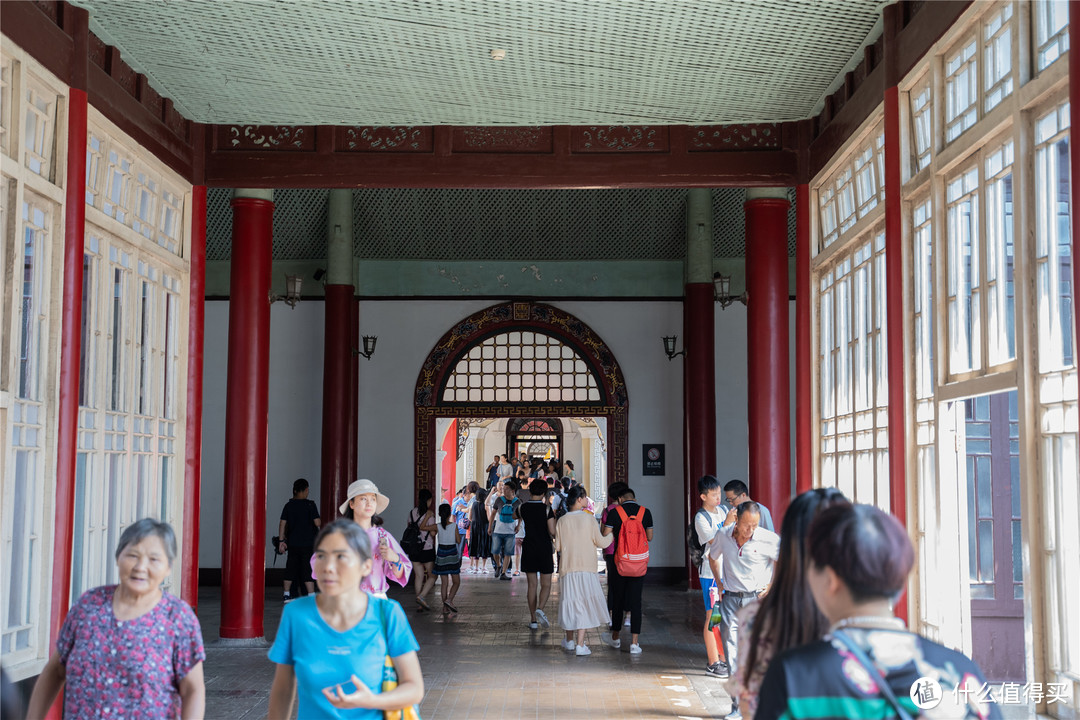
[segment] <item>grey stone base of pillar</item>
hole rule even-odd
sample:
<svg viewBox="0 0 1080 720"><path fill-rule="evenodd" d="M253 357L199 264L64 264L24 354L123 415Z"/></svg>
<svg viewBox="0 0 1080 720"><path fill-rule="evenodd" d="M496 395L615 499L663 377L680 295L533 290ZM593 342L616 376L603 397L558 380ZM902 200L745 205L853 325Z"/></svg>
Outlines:
<svg viewBox="0 0 1080 720"><path fill-rule="evenodd" d="M206 644L207 647L212 647L218 649L232 649L237 648L241 649L260 648L269 648L270 644L263 636L256 638L219 638Z"/></svg>

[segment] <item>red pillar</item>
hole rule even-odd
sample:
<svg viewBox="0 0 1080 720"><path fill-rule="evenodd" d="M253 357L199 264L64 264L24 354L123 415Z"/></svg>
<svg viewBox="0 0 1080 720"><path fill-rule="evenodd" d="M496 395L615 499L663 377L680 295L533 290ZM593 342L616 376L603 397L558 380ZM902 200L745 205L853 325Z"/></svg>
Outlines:
<svg viewBox="0 0 1080 720"><path fill-rule="evenodd" d="M182 562L181 598L193 608L197 608L198 588L201 467L205 284L205 271L207 186L194 186L192 192L192 221L189 260L190 265L187 391L186 414L183 539L184 547Z"/></svg>
<svg viewBox="0 0 1080 720"><path fill-rule="evenodd" d="M79 400L85 216L87 122L88 12L78 8L67 8L73 12L71 31L74 45L68 115L65 184L65 202L60 352L57 419L57 448L51 597L49 619L50 645L55 642L69 607L74 526L74 505L77 452ZM61 706L56 703L49 717L57 717Z"/></svg>
<svg viewBox="0 0 1080 720"><path fill-rule="evenodd" d="M356 351L361 348L359 329L359 306L354 296L350 296L350 303L351 314L350 323L350 343L352 347L350 369L350 387L349 391L350 407L347 432L348 445L346 477L351 480L358 478L358 385L359 355Z"/></svg>
<svg viewBox="0 0 1080 720"><path fill-rule="evenodd" d="M351 370L353 364L351 343L353 332L350 327L353 316L353 285L329 284L325 288L325 317L321 476L320 495L322 502L321 514L325 523L337 517L337 506L344 500L351 478L348 474L350 446L348 436L352 403L350 397L352 387Z"/></svg>
<svg viewBox="0 0 1080 720"><path fill-rule="evenodd" d="M900 27L900 7L894 4L883 9L886 87L884 95L884 156L886 259L886 329L888 394L888 428L890 507L892 514L907 527L906 501L906 436L907 410L904 381L904 287L903 268L901 144L898 59L896 38ZM906 620L908 616L908 597L898 600L894 613Z"/></svg>
<svg viewBox="0 0 1080 720"><path fill-rule="evenodd" d="M70 600L78 423L81 338L81 307L83 291L83 266L85 219L85 191L87 124L87 94L82 90L72 88L70 92L68 122L67 183L65 190L65 228L63 257L62 320L57 424L57 456L55 502L54 550L52 570L52 599L50 617L50 637L55 641L68 609Z"/></svg>
<svg viewBox="0 0 1080 720"><path fill-rule="evenodd" d="M235 197L232 202L234 215L230 291L225 448L221 623L221 638L238 639L261 638L263 633L265 524L266 520L266 473L270 312L269 301L271 262L273 201L259 197Z"/></svg>
<svg viewBox="0 0 1080 720"><path fill-rule="evenodd" d="M886 278L886 329L888 388L888 433L891 512L906 526L906 422L904 385L903 306L902 225L899 94L897 86L886 88L884 105L885 117L885 182Z"/></svg>
<svg viewBox="0 0 1080 720"><path fill-rule="evenodd" d="M809 215L809 184L799 184L796 189L796 494L811 490L813 480L812 463L812 401L811 396L813 362L811 344L810 220Z"/></svg>
<svg viewBox="0 0 1080 720"><path fill-rule="evenodd" d="M687 471L685 475L688 503L687 524L701 506L696 484L703 475L716 474L716 435L714 285L710 283L689 283L685 286L684 309L684 345L686 352L684 395ZM690 570L690 588L698 587L695 569L688 563Z"/></svg>
<svg viewBox="0 0 1080 720"><path fill-rule="evenodd" d="M778 527L791 495L790 447L789 310L787 232L788 199L781 197L757 197L746 200L746 245L749 418L749 486L751 496L770 508Z"/></svg>

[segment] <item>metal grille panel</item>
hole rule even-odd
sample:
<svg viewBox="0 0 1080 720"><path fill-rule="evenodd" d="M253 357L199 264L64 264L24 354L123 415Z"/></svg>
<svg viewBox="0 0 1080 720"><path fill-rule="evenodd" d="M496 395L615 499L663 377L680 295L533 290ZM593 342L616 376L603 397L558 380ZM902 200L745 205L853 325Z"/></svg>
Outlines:
<svg viewBox="0 0 1080 720"><path fill-rule="evenodd" d="M584 360L571 348L553 337L535 331L509 331L486 339L471 348L465 357L458 361L443 390L443 401L447 403L466 402L504 403L509 402L599 402L601 397L598 383Z"/></svg>
<svg viewBox="0 0 1080 720"><path fill-rule="evenodd" d="M676 189L634 190L469 190L447 189L354 189L354 256L367 259L436 260L671 260L685 257L686 190ZM285 189L275 191L273 256L275 260L321 259L327 256L327 189ZM713 251L715 257L743 257L745 253L744 191L740 189L713 189ZM231 190L210 188L208 195L207 257L211 260L225 260L231 256ZM794 256L794 190L789 191L789 255Z"/></svg>
<svg viewBox="0 0 1080 720"><path fill-rule="evenodd" d="M106 42L120 49L124 59L187 117L198 122L225 124L423 125L694 124L796 120L806 118L869 37L880 15L881 0L624 0L617 2L578 2L574 0L517 0L510 2L443 0L287 0L280 2L197 0L134 3L130 0L74 0L90 11L91 29ZM488 54L493 49L506 49L505 61L493 61Z"/></svg>

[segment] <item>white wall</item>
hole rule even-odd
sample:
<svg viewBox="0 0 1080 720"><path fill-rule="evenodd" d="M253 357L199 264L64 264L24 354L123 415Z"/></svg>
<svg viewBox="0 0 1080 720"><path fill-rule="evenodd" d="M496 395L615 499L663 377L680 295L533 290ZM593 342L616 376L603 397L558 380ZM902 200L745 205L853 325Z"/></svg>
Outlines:
<svg viewBox="0 0 1080 720"><path fill-rule="evenodd" d="M682 359L667 361L659 338L682 331L682 301L569 301L551 303L585 321L611 347L625 377L630 405L629 440L629 481L641 501L652 510L657 528L651 563L656 566L681 566L684 551L682 422ZM414 392L420 367L439 338L459 320L494 303L489 300L468 301L376 301L360 303L361 334L379 336L377 352L370 361L360 361L358 476L372 479L392 501L384 516L389 530L400 535L413 496ZM321 427L323 303L305 302L292 309L278 303L272 306L267 511L267 566L273 559L268 540L276 532L278 516L296 477L307 477L312 486L312 498L322 507L318 493L321 458ZM206 303L203 474L200 567L220 568L222 479L224 463L225 388L228 306L226 302ZM717 447L719 477L747 477L746 309L739 305L716 313ZM642 477L641 448L646 442L666 445L666 477ZM504 452L505 441L502 433L488 431L477 449L482 469L495 451Z"/></svg>
<svg viewBox="0 0 1080 720"><path fill-rule="evenodd" d="M323 508L320 496L322 396L324 315L322 302L303 302L291 309L282 303L272 304L269 377L267 476L266 563L269 568L275 559L268 539L277 533L281 509L290 497L293 480L306 477L311 485L311 498ZM223 491L228 325L228 303L223 301L206 302L204 344L203 450L199 561L201 568L221 568L221 531L223 515ZM277 565L282 566L283 558L278 558Z"/></svg>
<svg viewBox="0 0 1080 720"><path fill-rule="evenodd" d="M717 477L723 483L731 479L747 480L749 455L748 440L748 370L746 353L747 341L747 315L745 306L736 304L723 310L716 304L714 327L716 343L715 358L717 454ZM795 450L795 330L796 326L795 301L789 301L789 326L791 474L793 491L796 465ZM751 487L751 497L755 493Z"/></svg>

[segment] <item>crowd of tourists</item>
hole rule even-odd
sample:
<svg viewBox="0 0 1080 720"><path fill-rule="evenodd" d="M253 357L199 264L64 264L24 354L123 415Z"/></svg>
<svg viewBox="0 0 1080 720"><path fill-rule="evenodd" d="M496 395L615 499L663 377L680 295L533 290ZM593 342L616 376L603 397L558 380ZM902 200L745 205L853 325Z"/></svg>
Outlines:
<svg viewBox="0 0 1080 720"><path fill-rule="evenodd" d="M414 589L417 612L433 611L430 594L439 580L442 613L454 616L462 571L503 581L525 575L530 630L561 627L563 648L579 657L593 654L585 639L593 629L608 647L619 650L628 631L630 655L641 655L645 581L654 526L651 514L625 482L609 485L605 505L598 508L574 476L572 464L500 457L488 469L487 488L473 481L435 506L431 491L421 490L399 541L378 519L391 502L370 479L353 482L338 509L342 517L322 527L306 481L298 480L282 513L274 550L289 553L282 617L268 658L275 664L268 718L299 718L414 716L425 692L416 639L402 605L386 597L390 582ZM836 489L815 489L793 498L777 533L768 508L750 498L746 483L705 476L696 483L701 505L687 529L688 552L701 580L705 673L725 680L732 704L728 719L742 718L916 717L920 712L909 692L918 679L931 678L946 692L959 690L968 700L955 717L998 718L1001 712L977 692L986 680L966 656L910 632L893 611L915 559L906 530L895 518L876 507L851 503ZM115 550L119 584L86 591L71 608L31 698L27 717L44 717L62 691L65 717L204 717L204 649L199 623L189 605L160 589L176 557L176 539L170 525L144 518L126 528ZM559 584L557 615L550 620L545 611L556 571Z"/></svg>

